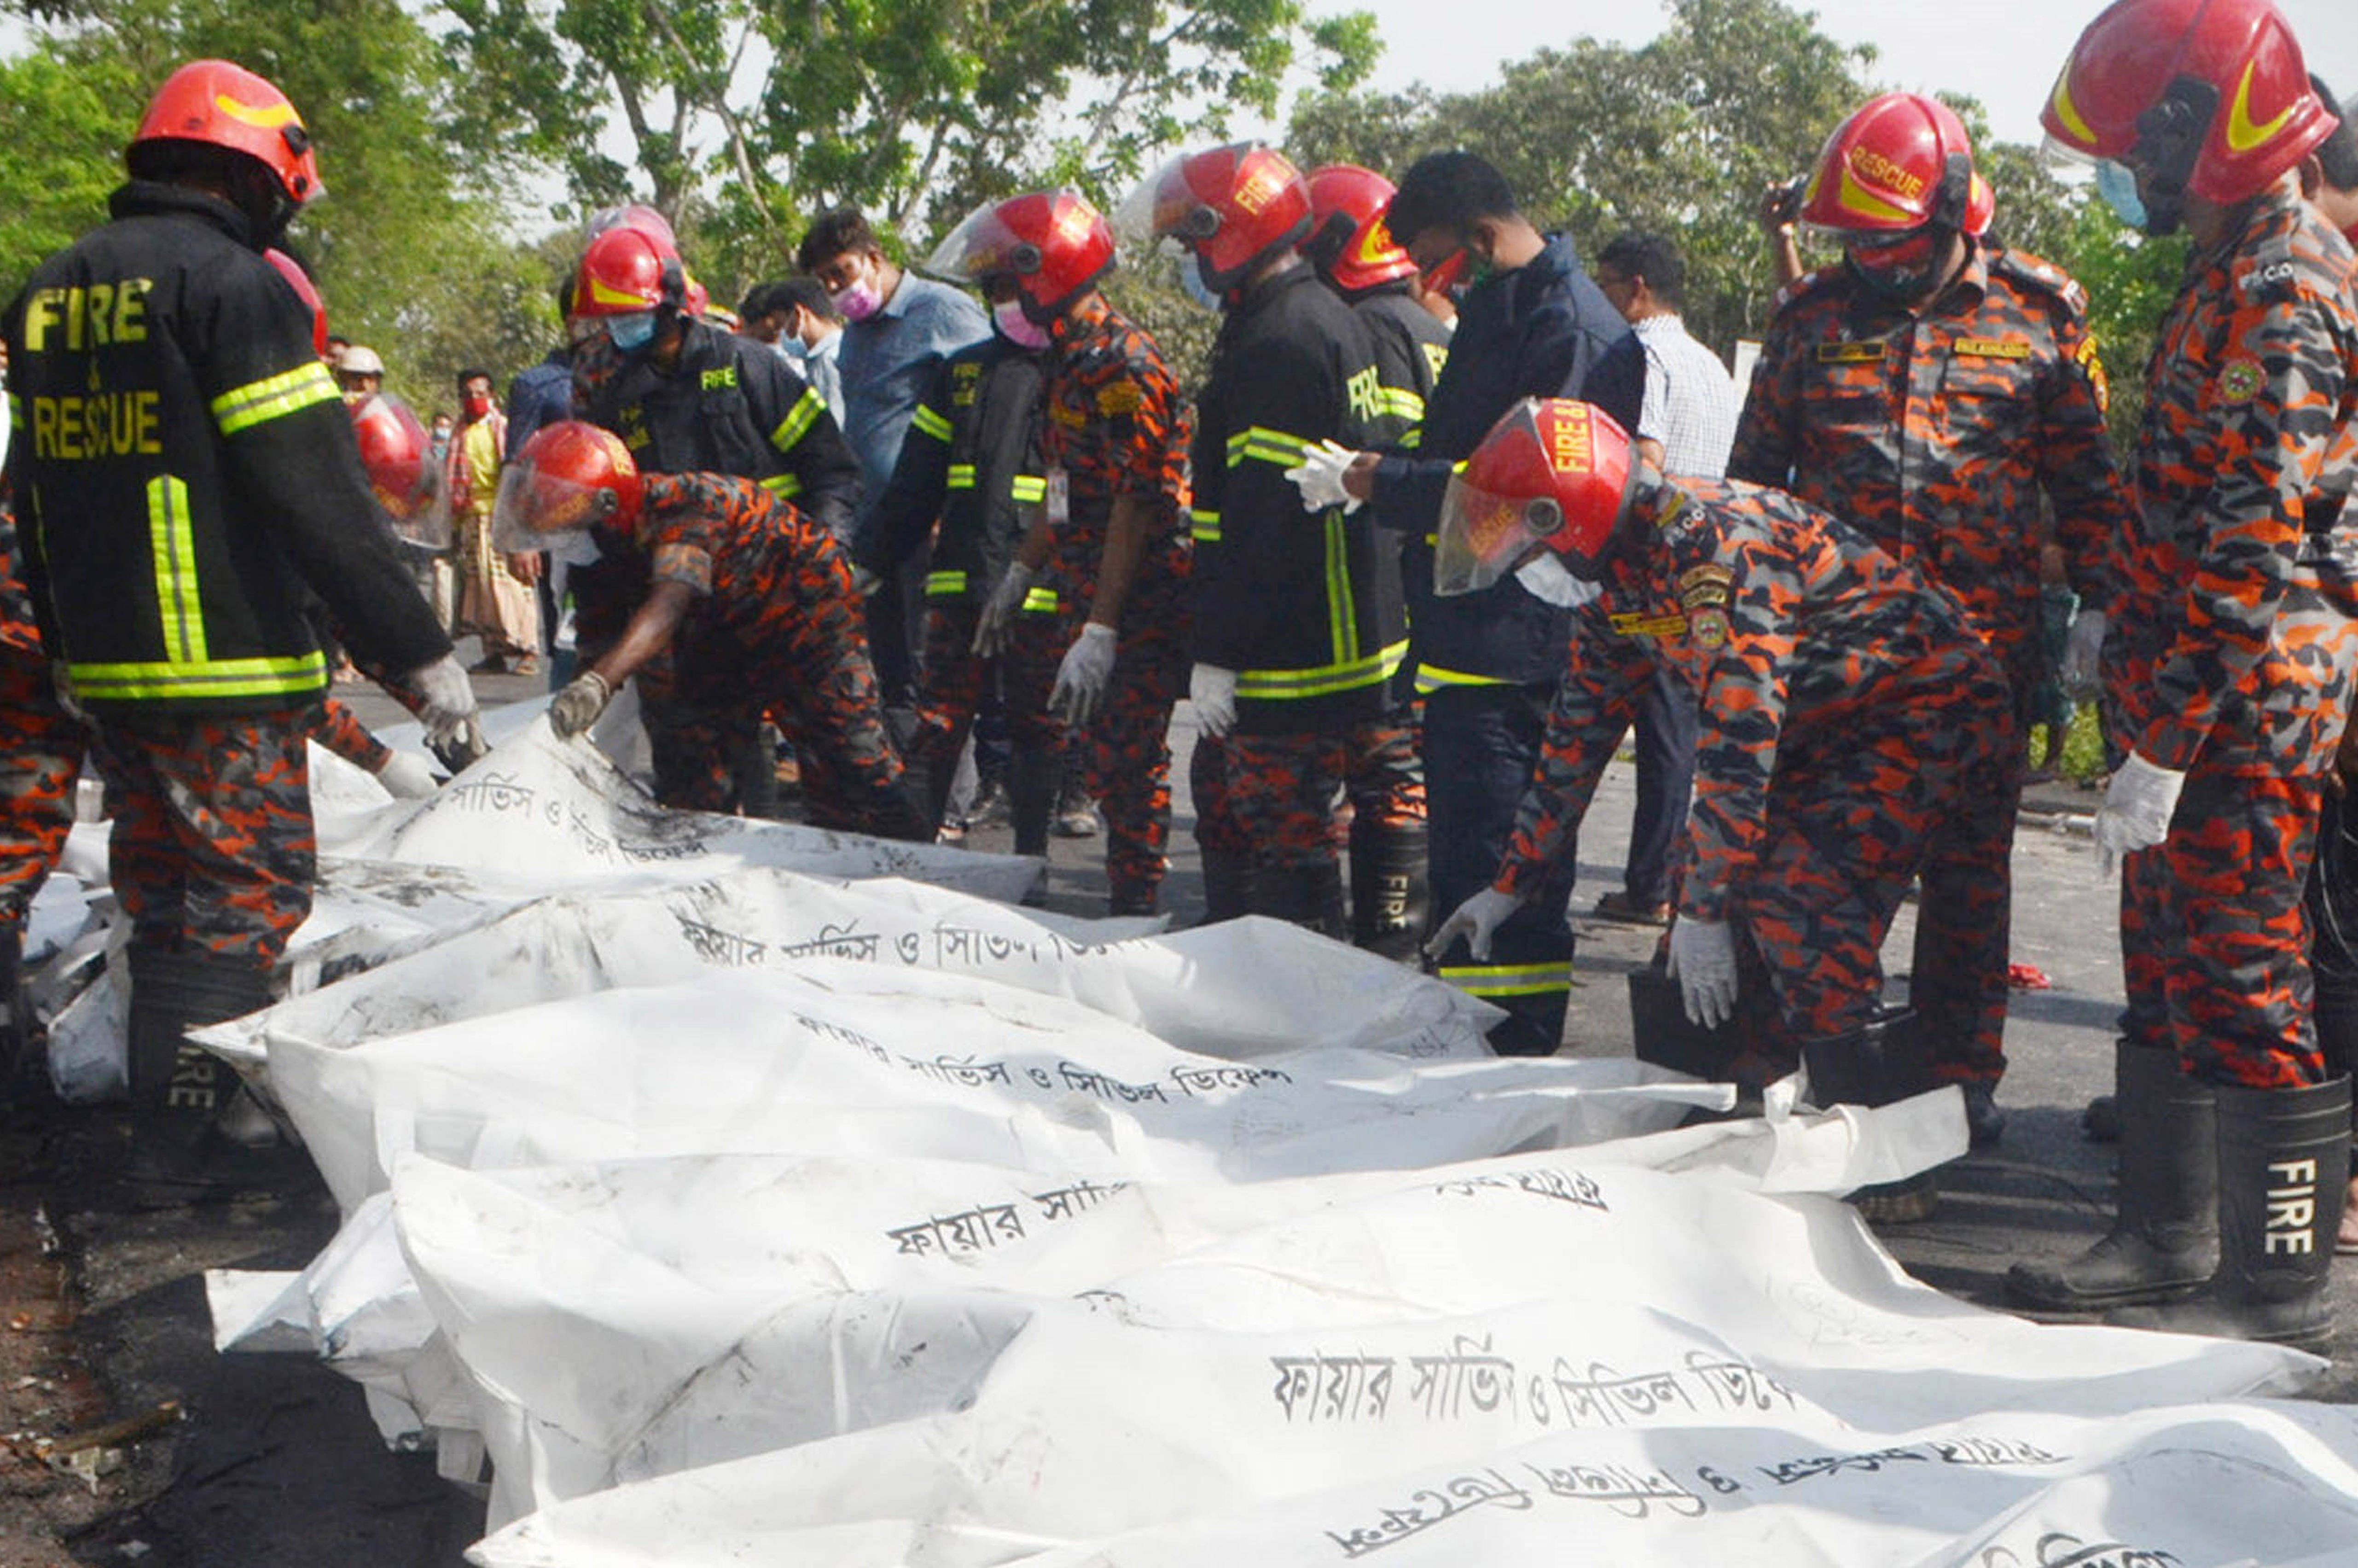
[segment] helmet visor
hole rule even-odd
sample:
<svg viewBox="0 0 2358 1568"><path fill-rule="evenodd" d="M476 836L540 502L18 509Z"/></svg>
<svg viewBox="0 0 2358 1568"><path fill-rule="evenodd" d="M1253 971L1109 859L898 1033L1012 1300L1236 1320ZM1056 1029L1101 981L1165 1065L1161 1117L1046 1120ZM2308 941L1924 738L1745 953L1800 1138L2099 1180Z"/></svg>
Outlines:
<svg viewBox="0 0 2358 1568"><path fill-rule="evenodd" d="M1126 249L1141 250L1163 240L1185 246L1209 240L1217 232L1220 221L1217 209L1196 194L1186 177L1187 155L1171 159L1127 196L1112 216L1112 226L1118 240Z"/></svg>
<svg viewBox="0 0 2358 1568"><path fill-rule="evenodd" d="M993 275L1022 276L1036 272L1043 263L1039 246L1015 233L1001 215L998 201L979 205L936 249L919 270L938 277L973 284Z"/></svg>
<svg viewBox="0 0 2358 1568"><path fill-rule="evenodd" d="M1508 576L1563 531L1564 520L1562 505L1552 496L1509 496L1488 491L1468 481L1462 471L1450 481L1441 511L1434 557L1434 589L1438 595L1455 596L1485 589Z"/></svg>
<svg viewBox="0 0 2358 1568"><path fill-rule="evenodd" d="M530 463L519 462L509 467L503 474L492 515L492 544L497 550L512 554L535 553L550 547L551 536L585 530L614 511L617 498L610 488L586 484L542 470Z"/></svg>

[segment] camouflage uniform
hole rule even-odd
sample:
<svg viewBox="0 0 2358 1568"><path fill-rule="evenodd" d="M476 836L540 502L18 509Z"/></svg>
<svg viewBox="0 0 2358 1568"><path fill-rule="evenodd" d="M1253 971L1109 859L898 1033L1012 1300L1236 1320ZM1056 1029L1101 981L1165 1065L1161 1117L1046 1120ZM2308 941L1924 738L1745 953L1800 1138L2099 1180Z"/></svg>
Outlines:
<svg viewBox="0 0 2358 1568"><path fill-rule="evenodd" d="M1168 725L1170 714L1186 681L1187 584L1192 561L1186 531L1188 421L1168 367L1153 341L1095 295L1055 324L1045 360L1041 455L1047 472L1049 522L1054 534L1052 585L1063 606L1062 645L1077 636L1097 593L1098 568L1114 503L1126 495L1148 505L1152 529L1122 608L1112 681L1099 711L1075 735L1088 791L1101 802L1107 824L1107 871L1114 914L1152 914L1166 871L1170 810Z"/></svg>
<svg viewBox="0 0 2358 1568"><path fill-rule="evenodd" d="M815 823L920 841L932 836L903 785L903 763L885 735L879 688L867 653L863 611L844 550L818 523L753 481L713 473L644 476L644 500L633 541L654 583L681 582L697 599L671 647L668 737L678 762L665 803L689 809L719 809L731 795L733 746L766 701L793 714ZM822 816L822 802L841 803Z"/></svg>
<svg viewBox="0 0 2358 1568"><path fill-rule="evenodd" d="M307 737L335 755L373 774L381 771L393 755L391 749L374 736L350 708L335 698L324 697L311 714Z"/></svg>
<svg viewBox="0 0 2358 1568"><path fill-rule="evenodd" d="M0 748L0 936L21 935L32 901L61 855L74 817L73 791L87 743L85 730L60 706L16 562L14 520L5 496L0 496L0 735L5 738Z"/></svg>
<svg viewBox="0 0 2358 1568"><path fill-rule="evenodd" d="M2238 234L2190 261L2189 285L2163 319L2133 468L2145 525L2128 539L2124 589L2106 651L2107 722L2120 742L2158 766L2189 773L2168 841L2127 859L2123 880L2122 931L2130 1044L2174 1047L2198 1077L2250 1087L2294 1087L2323 1078L2312 1022L2301 891L2313 853L2320 793L2347 715L2358 648L2358 548L2343 503L2358 472L2358 307L2351 247L2296 194L2279 189L2257 200Z"/></svg>
<svg viewBox="0 0 2358 1568"><path fill-rule="evenodd" d="M2109 606L2112 545L2134 525L2126 492L2104 436L2104 378L2079 286L2048 263L2017 251L1990 251L1971 241L1965 268L1920 314L1880 297L1840 265L1807 276L1780 295L1727 468L1731 477L1779 487L1851 524L1911 570L1952 593L1998 656L2017 698L1999 719L2007 770L2001 786L1945 824L1925 863L1910 995L1942 1078L1994 1082L2003 1073L2011 853L2028 736L2026 715L2039 686L2040 496L2051 503L2072 584L2091 608Z"/></svg>
<svg viewBox="0 0 2358 1568"><path fill-rule="evenodd" d="M1570 668L1553 701L1538 779L1522 802L1496 887L1528 897L1572 836L1657 666L1698 693L1700 718L1693 803L1674 897L1680 916L1735 925L1751 994L1765 983L1778 1009L1739 1009L1756 1060L1734 1065L1737 1078L1757 1080L1790 1065L1801 1041L1843 1033L1869 1022L1880 995L1880 942L1931 839L2000 782L2007 689L1997 663L1955 601L1833 518L1780 492L1737 482L1684 479L1638 497L1629 543L1607 567L1602 597L1575 615Z"/></svg>

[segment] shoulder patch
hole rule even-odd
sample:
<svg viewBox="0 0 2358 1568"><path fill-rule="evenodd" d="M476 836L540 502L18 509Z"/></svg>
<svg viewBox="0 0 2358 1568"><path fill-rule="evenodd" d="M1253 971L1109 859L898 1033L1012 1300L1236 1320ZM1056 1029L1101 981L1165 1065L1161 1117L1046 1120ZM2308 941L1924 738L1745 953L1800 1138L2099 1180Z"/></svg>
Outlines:
<svg viewBox="0 0 2358 1568"><path fill-rule="evenodd" d="M2085 314L2089 301L2082 286L2060 267L2030 253L2006 249L1991 254L1990 267L2011 279L2061 300L2074 317Z"/></svg>
<svg viewBox="0 0 2358 1568"><path fill-rule="evenodd" d="M1096 393L1096 405L1099 413L1109 417L1135 413L1141 406L1144 395L1136 381L1126 378L1105 384Z"/></svg>
<svg viewBox="0 0 2358 1568"><path fill-rule="evenodd" d="M1729 601L1733 573L1731 568L1715 562L1705 562L1682 574L1678 579L1679 597L1682 606L1689 611L1711 607L1725 607Z"/></svg>
<svg viewBox="0 0 2358 1568"><path fill-rule="evenodd" d="M2092 333L2085 337L2072 357L2089 378L2100 415L2109 412L2109 379L2100 353L2095 337Z"/></svg>
<svg viewBox="0 0 2358 1568"><path fill-rule="evenodd" d="M1726 644L1731 635L1731 626L1726 611L1724 608L1711 607L1691 610L1686 617L1688 635L1695 645L1707 651L1719 649Z"/></svg>

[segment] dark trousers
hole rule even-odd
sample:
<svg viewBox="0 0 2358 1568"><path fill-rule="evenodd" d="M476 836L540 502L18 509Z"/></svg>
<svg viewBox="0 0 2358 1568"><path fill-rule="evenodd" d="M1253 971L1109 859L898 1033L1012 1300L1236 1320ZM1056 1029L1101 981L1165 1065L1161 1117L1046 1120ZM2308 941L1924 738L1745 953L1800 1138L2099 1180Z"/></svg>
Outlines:
<svg viewBox="0 0 2358 1568"><path fill-rule="evenodd" d="M922 664L926 605L925 587L932 555L929 546L918 549L866 601L868 641L876 677L886 708L914 708L918 699L918 673Z"/></svg>
<svg viewBox="0 0 2358 1568"><path fill-rule="evenodd" d="M1693 774L1698 717L1694 693L1659 667L1640 697L1634 723L1636 798L1624 886L1632 903L1649 906L1667 901L1670 859L1688 813Z"/></svg>
<svg viewBox="0 0 2358 1568"><path fill-rule="evenodd" d="M1422 734L1433 908L1445 914L1493 881L1540 754L1552 693L1546 686L1445 686L1428 694ZM1575 846L1570 841L1536 892L1496 930L1489 958L1476 962L1461 940L1440 956L1439 977L1508 1011L1509 1019L1491 1031L1493 1047L1514 1054L1552 1054L1561 1040L1568 999L1574 941L1563 911L1576 875Z"/></svg>

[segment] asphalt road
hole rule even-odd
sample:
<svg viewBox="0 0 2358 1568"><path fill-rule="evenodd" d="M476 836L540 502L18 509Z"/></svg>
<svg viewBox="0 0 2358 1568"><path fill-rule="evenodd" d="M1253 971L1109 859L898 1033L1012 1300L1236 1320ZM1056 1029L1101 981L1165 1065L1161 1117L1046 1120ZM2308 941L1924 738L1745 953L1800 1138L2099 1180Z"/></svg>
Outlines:
<svg viewBox="0 0 2358 1568"><path fill-rule="evenodd" d="M32 1460L21 1444L0 1445L0 1563L30 1568L70 1563L308 1568L325 1561L392 1568L451 1568L480 1529L480 1504L435 1473L430 1456L388 1454L378 1442L357 1388L318 1366L287 1357L219 1357L211 1351L200 1281L204 1267L297 1268L333 1232L333 1208L317 1188L269 1202L178 1215L135 1215L108 1201L94 1175L119 1157L120 1119L103 1113L59 1116L0 1146L0 1433L81 1431L178 1401L187 1419L112 1444L87 1477ZM1970 1300L2001 1308L2004 1271L2015 1260L2074 1252L2100 1233L2110 1203L2111 1150L2083 1141L2076 1124L2085 1100L2110 1087L2112 1021L2120 1004L2115 888L2098 878L2083 822L2094 798L2066 788L2040 791L2017 838L2013 958L2045 971L2052 989L2016 992L2006 1043L2012 1065L1999 1098L2012 1119L2001 1146L1945 1169L1942 1207L1931 1221L1883 1233L1894 1255L1919 1278ZM1647 960L1656 932L1582 919L1566 1053L1611 1055L1630 1049L1623 974ZM1577 912L1618 884L1632 792L1629 769L1614 767L1582 833ZM1051 851L1050 903L1082 914L1103 910L1102 838L1057 839ZM1184 783L1192 727L1184 708L1174 738L1179 826L1164 906L1184 922L1201 907ZM2358 1269L2343 1261L2334 1281L2343 1327L2318 1398L2355 1399ZM540 682L490 676L478 682L487 702L518 698ZM380 694L341 688L371 723L400 717ZM1005 827L978 827L968 840L978 849L1011 848ZM1894 933L1887 964L1904 972L1912 910Z"/></svg>

